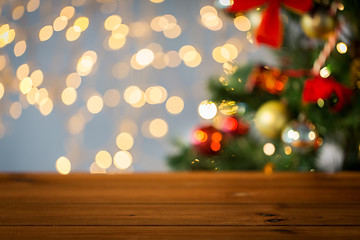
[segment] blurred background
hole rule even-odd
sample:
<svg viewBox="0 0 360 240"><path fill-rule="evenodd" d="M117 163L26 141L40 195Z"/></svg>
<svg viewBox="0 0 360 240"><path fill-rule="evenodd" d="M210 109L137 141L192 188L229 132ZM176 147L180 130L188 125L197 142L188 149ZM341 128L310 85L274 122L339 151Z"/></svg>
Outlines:
<svg viewBox="0 0 360 240"><path fill-rule="evenodd" d="M80 0L56 1L1 1L0 33L0 172L36 171L57 171L64 174L75 171L88 172L120 172L169 171L165 157L175 151L172 141L179 138L189 141L192 128L205 120L198 115L198 104L207 98L206 82L211 76L223 74L223 63L229 61L234 61L240 64L261 58L274 63L270 53L252 44L249 20L244 16L235 20L216 10L213 6L214 1L136 0L119 1L107 0Z"/></svg>

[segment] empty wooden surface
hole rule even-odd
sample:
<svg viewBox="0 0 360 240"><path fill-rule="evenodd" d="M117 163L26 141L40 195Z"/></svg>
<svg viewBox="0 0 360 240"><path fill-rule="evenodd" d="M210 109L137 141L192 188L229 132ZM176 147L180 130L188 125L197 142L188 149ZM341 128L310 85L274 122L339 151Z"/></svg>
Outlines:
<svg viewBox="0 0 360 240"><path fill-rule="evenodd" d="M64 176L53 174L0 174L0 239L217 239L360 239L360 173L351 172L332 174L310 173L277 173L270 175L259 173L245 173L229 172L227 173L181 173L159 174L107 175L72 174Z"/></svg>

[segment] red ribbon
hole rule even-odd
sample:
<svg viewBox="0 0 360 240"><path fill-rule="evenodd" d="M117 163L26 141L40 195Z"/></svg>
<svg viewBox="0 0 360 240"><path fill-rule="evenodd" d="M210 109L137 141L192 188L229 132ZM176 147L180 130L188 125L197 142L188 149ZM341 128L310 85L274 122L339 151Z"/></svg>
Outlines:
<svg viewBox="0 0 360 240"><path fill-rule="evenodd" d="M273 47L280 47L282 43L283 35L283 31L282 22L280 18L279 9L281 4L295 12L302 13L307 12L312 6L312 0L234 0L234 4L227 11L235 13L245 11L258 7L265 4L268 5L266 9L263 13L263 17L260 25L256 33L256 42L269 45Z"/></svg>
<svg viewBox="0 0 360 240"><path fill-rule="evenodd" d="M332 94L336 94L338 100L332 109L336 112L340 111L344 106L346 104L350 102L352 93L352 90L344 86L336 81L332 78L323 78L319 76L316 76L312 79L307 79L304 86L303 95L303 100L306 104L307 102L316 103L320 97L325 100L331 98Z"/></svg>

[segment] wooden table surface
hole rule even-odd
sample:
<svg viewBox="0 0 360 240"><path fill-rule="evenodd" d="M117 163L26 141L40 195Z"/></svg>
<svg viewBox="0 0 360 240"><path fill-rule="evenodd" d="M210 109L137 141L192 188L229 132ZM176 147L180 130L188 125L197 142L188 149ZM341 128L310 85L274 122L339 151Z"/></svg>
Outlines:
<svg viewBox="0 0 360 240"><path fill-rule="evenodd" d="M0 239L48 239L215 239L360 239L360 173L350 172L333 174L309 173L275 173L271 175L256 173L229 172L227 173L180 173L158 174L106 175L71 174L66 176L51 174L0 174Z"/></svg>

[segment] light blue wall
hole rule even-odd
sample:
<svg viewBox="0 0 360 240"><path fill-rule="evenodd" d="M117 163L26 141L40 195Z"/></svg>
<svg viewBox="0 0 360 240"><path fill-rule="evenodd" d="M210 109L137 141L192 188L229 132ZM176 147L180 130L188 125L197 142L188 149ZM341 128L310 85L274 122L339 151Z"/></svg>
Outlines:
<svg viewBox="0 0 360 240"><path fill-rule="evenodd" d="M88 171L96 153L103 149L113 154L117 151L115 142L120 122L124 119L132 119L138 126L139 132L135 138L134 147L129 151L133 154L134 162L130 171L168 171L165 156L175 150L170 141L177 137L189 142L190 131L197 125L203 122L198 116L197 109L198 104L207 97L206 83L209 77L222 74L222 66L212 58L212 50L216 47L222 45L231 37L237 38L245 44L244 51L239 56L238 61L258 57L253 46L246 41L246 33L240 32L234 27L230 18L222 15L224 26L220 31L212 31L200 25L200 8L206 5L211 5L213 1L167 0L159 5L146 0L141 1L117 1L116 10L110 14L103 14L100 10L101 4L94 1L87 1L84 6L76 7L76 14L70 23L80 16L87 16L90 20L89 28L74 43L65 40L65 30L56 33L46 42L39 42L38 33L43 26L52 23L63 7L72 1L41 1L40 9L32 13L26 13L19 21L11 21L11 10L16 6L15 1L10 1L3 6L0 20L1 24L9 23L18 32L15 41L4 48L0 49L0 54L6 54L9 60L7 68L11 68L12 75L7 76L2 72L0 82L16 82L15 69L23 63L28 63L31 70L41 69L44 73L44 86L51 92L54 102L54 111L48 116L44 118L34 106L24 109L20 119L14 120L9 115L9 105L20 98L18 92L7 92L0 102L0 118L6 129L5 135L0 141L0 171L55 171L56 158L67 155L72 164L72 171ZM142 108L134 109L122 99L118 107L114 108L106 107L89 122L82 133L73 136L66 129L66 124L69 118L86 103L83 97L87 89L95 89L101 94L111 88L116 88L123 94L125 87L136 84L143 90L150 86L160 85L166 88L169 96L178 95L184 99L185 107L182 113L175 116L166 112L165 103L158 105L145 104ZM155 69L151 66L139 71L131 70L128 77L123 80L114 79L111 68L119 61L130 62L130 56L152 42L160 43L164 51L178 50L185 45L193 45L202 56L202 63L197 68L189 68L183 63L176 68ZM162 33L152 31L149 37L138 39L128 37L124 47L116 51L104 51L103 41L109 34L103 27L104 20L111 14L119 14L123 19L123 23L128 25L133 22L142 20L150 23L153 18L160 15L171 14L175 16L183 31L177 39L166 39ZM65 87L65 79L68 74L76 70L76 61L86 49L96 51L98 55L96 67L97 71L89 76L83 77L82 84L78 90L78 99L73 106L65 106L60 99L60 93ZM153 139L144 137L140 131L142 123L155 118L164 118L169 126L169 132L163 139ZM14 43L25 38L27 42L27 50L23 56L16 58L13 52Z"/></svg>

